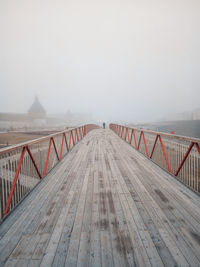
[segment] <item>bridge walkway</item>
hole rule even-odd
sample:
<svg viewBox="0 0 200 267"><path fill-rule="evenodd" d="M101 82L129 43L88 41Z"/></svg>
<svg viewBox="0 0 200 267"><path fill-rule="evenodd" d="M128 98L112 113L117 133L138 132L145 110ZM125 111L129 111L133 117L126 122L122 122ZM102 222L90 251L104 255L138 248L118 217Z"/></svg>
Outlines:
<svg viewBox="0 0 200 267"><path fill-rule="evenodd" d="M72 150L36 187L6 219L0 226L0 266L149 266L200 266L200 204L199 197L114 134L111 130L98 129L92 131L79 143Z"/></svg>

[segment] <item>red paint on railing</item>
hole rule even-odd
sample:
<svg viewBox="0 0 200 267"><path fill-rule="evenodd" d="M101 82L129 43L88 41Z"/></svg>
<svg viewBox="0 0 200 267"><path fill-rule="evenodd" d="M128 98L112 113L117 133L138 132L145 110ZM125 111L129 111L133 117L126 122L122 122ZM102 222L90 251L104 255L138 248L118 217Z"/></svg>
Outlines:
<svg viewBox="0 0 200 267"><path fill-rule="evenodd" d="M58 161L61 160L59 158L57 149L55 143L54 138L52 138L53 145L55 150Z"/></svg>
<svg viewBox="0 0 200 267"><path fill-rule="evenodd" d="M192 142L189 147L180 164L176 172L175 171L175 176L177 176L180 171L188 156L194 145L194 143Z"/></svg>
<svg viewBox="0 0 200 267"><path fill-rule="evenodd" d="M73 145L77 144L76 143L76 138L75 140L72 130L71 132L71 136L73 141Z"/></svg>
<svg viewBox="0 0 200 267"><path fill-rule="evenodd" d="M159 140L162 148L165 159L168 169L168 170L171 174L172 172L168 159L164 146L164 144L163 143L160 135L157 136L159 136Z"/></svg>
<svg viewBox="0 0 200 267"><path fill-rule="evenodd" d="M51 136L49 140L49 144L46 161L45 164L43 175L44 176L46 175L51 149L52 142L53 144L56 156L58 161L62 159L62 157L64 141L64 139L66 144L67 150L67 152L69 152L71 147L71 140L73 140L73 145L74 145L79 141L90 131L94 129L99 128L97 125L84 125L86 126L79 127L70 131L70 135L69 146L68 144L65 132L61 132L62 136L62 142L61 146L60 157L59 157L57 148L54 140L54 136L58 136L58 134L52 135ZM29 144L39 143L41 139L41 141L48 138L49 137L43 138L45 137L42 138L35 141L31 141L23 144L24 145L18 145L17 144L16 149L22 148L22 151L20 157L15 174L9 195L7 200L5 209L3 213L3 217L4 217L8 214L13 195L20 171L23 161L26 150L27 151L29 155L37 173L40 179L42 179L42 176L37 165L35 160L29 147ZM16 148L7 148L9 149L4 149L2 153L7 153L7 151L13 150ZM75 130L75 139L74 141L73 130ZM78 134L78 130L79 132L79 137Z"/></svg>
<svg viewBox="0 0 200 267"><path fill-rule="evenodd" d="M200 156L200 148L198 144L199 143L195 143L195 145Z"/></svg>
<svg viewBox="0 0 200 267"><path fill-rule="evenodd" d="M143 139L145 146L146 153L147 157L149 157L149 153L147 147L146 140L144 135L144 131L143 134Z"/></svg>
<svg viewBox="0 0 200 267"><path fill-rule="evenodd" d="M9 211L10 205L14 191L15 187L19 174L20 170L23 160L26 150L26 148L24 147L21 153L20 159L18 163L17 169L15 175L12 185L8 198L5 209L3 215L3 216L7 215L8 211Z"/></svg>
<svg viewBox="0 0 200 267"><path fill-rule="evenodd" d="M136 138L135 133L135 131L133 129L132 131L134 138L135 145L136 149L138 149L137 146Z"/></svg>
<svg viewBox="0 0 200 267"><path fill-rule="evenodd" d="M195 146L197 150L199 155L200 155L200 151L199 140L194 138L185 137L179 136L175 136L173 130L170 134L164 133L160 133L149 130L138 129L119 125L111 124L110 125L110 129L114 131L117 135L126 141L127 141L126 134L128 137L128 142L131 146L132 144L132 139L134 136L134 141L135 147L139 152L142 139L143 139L146 153L146 156L151 159L152 159L158 139L159 139L162 150L165 160L168 171L171 174L174 174L174 176L177 176L182 168L185 162L193 147ZM172 173L172 171L168 157L162 140L161 135L164 137L168 138L181 140L185 142L189 142L189 147L183 158L180 163L177 169L174 173ZM148 148L145 137L144 133L154 134L156 136L150 156L149 155ZM139 131L140 133L138 143L137 143L135 134L135 130ZM129 131L128 129L132 130L131 131L131 136L129 136ZM126 130L126 132L123 136L124 130Z"/></svg>
<svg viewBox="0 0 200 267"><path fill-rule="evenodd" d="M31 152L28 146L27 145L26 149L32 161L35 168L40 179L42 179L42 176L35 161Z"/></svg>
<svg viewBox="0 0 200 267"><path fill-rule="evenodd" d="M65 132L64 134L65 140L67 151L68 152L69 152L69 148L66 136Z"/></svg>
<svg viewBox="0 0 200 267"><path fill-rule="evenodd" d="M128 128L126 128L128 139L129 145L130 143L130 138L128 130Z"/></svg>
<svg viewBox="0 0 200 267"><path fill-rule="evenodd" d="M158 135L156 135L156 136L152 150L150 158L152 158L156 145L158 139Z"/></svg>
<svg viewBox="0 0 200 267"><path fill-rule="evenodd" d="M44 170L44 177L46 174L47 168L50 154L51 148L52 138L50 138L49 142L49 146L48 150L47 157Z"/></svg>
<svg viewBox="0 0 200 267"><path fill-rule="evenodd" d="M64 132L63 134L62 141L60 155L60 159L62 159L63 148L65 136Z"/></svg>

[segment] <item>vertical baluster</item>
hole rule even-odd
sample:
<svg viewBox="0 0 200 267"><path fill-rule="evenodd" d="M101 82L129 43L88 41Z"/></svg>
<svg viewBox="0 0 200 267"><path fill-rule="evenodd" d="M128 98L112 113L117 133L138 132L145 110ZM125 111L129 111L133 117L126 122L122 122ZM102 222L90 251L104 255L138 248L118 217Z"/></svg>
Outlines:
<svg viewBox="0 0 200 267"><path fill-rule="evenodd" d="M179 142L179 152L180 150L179 155L179 165L181 163L182 157L182 152L181 145ZM181 176L182 173L180 169L179 176L179 177L182 182L182 174Z"/></svg>
<svg viewBox="0 0 200 267"><path fill-rule="evenodd" d="M185 180L185 171L186 161L188 160L186 160L182 168L182 177L183 183L187 182ZM184 158L185 152L185 147L183 143L182 146L182 152Z"/></svg>
<svg viewBox="0 0 200 267"><path fill-rule="evenodd" d="M191 186L191 176L192 170L191 166L192 162L192 154L190 154L189 157L189 186Z"/></svg>
<svg viewBox="0 0 200 267"><path fill-rule="evenodd" d="M199 169L200 163L200 156L198 152L198 165L197 163L198 167L198 171L197 182L197 190L200 194L200 167Z"/></svg>
<svg viewBox="0 0 200 267"><path fill-rule="evenodd" d="M177 146L178 148L177 161L177 168L180 164L180 152L181 154L180 150L180 146L178 142ZM177 177L179 178L177 179L181 179L179 177L180 173Z"/></svg>
<svg viewBox="0 0 200 267"><path fill-rule="evenodd" d="M195 155L196 167L196 174L194 178L194 190L196 191L197 186L195 185L197 185L196 180L198 176L198 164L197 159L197 155L196 151L197 152L195 147L195 153L194 151Z"/></svg>
<svg viewBox="0 0 200 267"><path fill-rule="evenodd" d="M25 180L23 176L21 176L19 181L20 181L20 182L23 186L23 190L22 194L21 199L24 197L25 193L26 187L25 188L26 178ZM24 167L26 170L27 173L28 169L27 171L28 166L26 154L23 160L23 163L21 167L22 169Z"/></svg>
<svg viewBox="0 0 200 267"><path fill-rule="evenodd" d="M185 176L186 184L189 185L188 180L188 176L189 162L189 158L191 154L192 153L190 153L187 159L187 160L185 168ZM188 145L185 145L185 152L186 150L186 146Z"/></svg>
<svg viewBox="0 0 200 267"><path fill-rule="evenodd" d="M8 160L9 156L7 154L6 163L6 203L7 201L8 195L10 191L10 175L8 169Z"/></svg>
<svg viewBox="0 0 200 267"><path fill-rule="evenodd" d="M0 157L0 187L1 185L0 192L1 192L0 197L0 221L2 217L2 204L3 190L2 189L3 183L2 178L3 180L2 169L1 165L2 161L1 156Z"/></svg>
<svg viewBox="0 0 200 267"><path fill-rule="evenodd" d="M18 183L20 180L20 176L19 176L15 186L14 193L13 192L14 203L13 208L16 206L17 202L17 188L18 190L17 186L18 188ZM14 171L14 173L15 173L15 172ZM11 183L10 184L11 186Z"/></svg>
<svg viewBox="0 0 200 267"><path fill-rule="evenodd" d="M5 209L5 202L6 204L5 199L5 180L4 176L5 178L4 174L3 170L4 172L4 159L2 159L2 168L1 166L2 170L2 215L1 215L3 218L3 212Z"/></svg>
<svg viewBox="0 0 200 267"><path fill-rule="evenodd" d="M193 184L193 189L195 187L195 183L196 171L196 155L195 151L193 151L194 157L194 171Z"/></svg>
<svg viewBox="0 0 200 267"><path fill-rule="evenodd" d="M22 184L22 188L21 199L23 198L25 188L24 187L24 183L22 179L22 182L19 182ZM17 165L16 164L16 166L17 166Z"/></svg>
<svg viewBox="0 0 200 267"><path fill-rule="evenodd" d="M188 185L187 180L187 173L188 163L188 159L187 157L186 163L184 167L186 167L184 169L184 173L185 181L186 185ZM187 149L185 143L184 146L184 155L186 153Z"/></svg>
<svg viewBox="0 0 200 267"><path fill-rule="evenodd" d="M188 175L189 161L189 156L192 154L190 153L187 159L187 161L185 167L185 175L186 183L188 186ZM187 143L185 146L185 154L187 150Z"/></svg>
<svg viewBox="0 0 200 267"><path fill-rule="evenodd" d="M30 173L28 173L29 177L31 177L31 179L34 179L34 174L33 165L31 161L30 156L28 156L27 159L29 163L30 167ZM27 190L28 188L27 193L29 192L31 187L31 183L30 179L26 179L27 181Z"/></svg>
<svg viewBox="0 0 200 267"><path fill-rule="evenodd" d="M181 169L181 180L184 184L184 164ZM180 143L181 149L181 160L182 160L184 156L183 147L182 143Z"/></svg>

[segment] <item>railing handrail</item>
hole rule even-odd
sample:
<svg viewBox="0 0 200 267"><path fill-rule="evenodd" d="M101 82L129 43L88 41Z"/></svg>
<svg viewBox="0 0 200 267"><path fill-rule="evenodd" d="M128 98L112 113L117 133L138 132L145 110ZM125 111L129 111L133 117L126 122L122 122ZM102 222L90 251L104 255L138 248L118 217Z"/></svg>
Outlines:
<svg viewBox="0 0 200 267"><path fill-rule="evenodd" d="M33 186L40 181L61 159L82 139L92 130L100 126L93 124L86 124L88 125L79 126L74 128L66 129L63 131L57 132L50 135L25 142L5 148L0 150L0 159L4 163L0 165L1 183L0 191L3 192L0 200L0 220L6 216L16 205L20 201L30 192L31 188L28 184L28 177L34 177L34 171L38 180L31 186ZM22 181L24 184L20 181L21 174L25 174L26 179ZM12 159L13 154L14 158Z"/></svg>
<svg viewBox="0 0 200 267"><path fill-rule="evenodd" d="M173 134L157 131L150 130L142 128L138 128L125 125L116 124L112 124L110 125L114 125L127 128L132 129L138 131L142 131L148 133L154 134L167 137L173 139L178 139L184 141L199 143L200 143L200 139L198 138L190 137L179 135Z"/></svg>
<svg viewBox="0 0 200 267"><path fill-rule="evenodd" d="M70 132L75 129L81 128L85 126L89 125L91 124L86 124L88 125L84 125L72 128L67 129L63 131L58 132L45 136L34 139L24 142L9 146L10 147L1 148L0 151L0 155L4 153L14 151L12 150L23 148L25 146L27 146L39 143L40 142L47 140L50 140L48 139L59 135L65 133Z"/></svg>
<svg viewBox="0 0 200 267"><path fill-rule="evenodd" d="M141 128L137 128L124 125L110 124L110 129L114 131L117 135L132 146L138 151L154 162L159 166L167 171L179 180L196 192L200 193L200 139L196 138L188 137L166 133L149 130Z"/></svg>

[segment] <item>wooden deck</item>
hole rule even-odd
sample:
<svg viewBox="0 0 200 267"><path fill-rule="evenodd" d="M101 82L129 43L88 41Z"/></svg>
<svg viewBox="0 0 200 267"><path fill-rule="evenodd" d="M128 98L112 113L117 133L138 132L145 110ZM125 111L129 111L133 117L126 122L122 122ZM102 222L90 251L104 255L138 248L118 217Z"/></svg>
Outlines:
<svg viewBox="0 0 200 267"><path fill-rule="evenodd" d="M181 184L153 163L131 147L109 130L92 130L49 174L10 215L0 226L0 266L107 266L200 266L200 197Z"/></svg>

